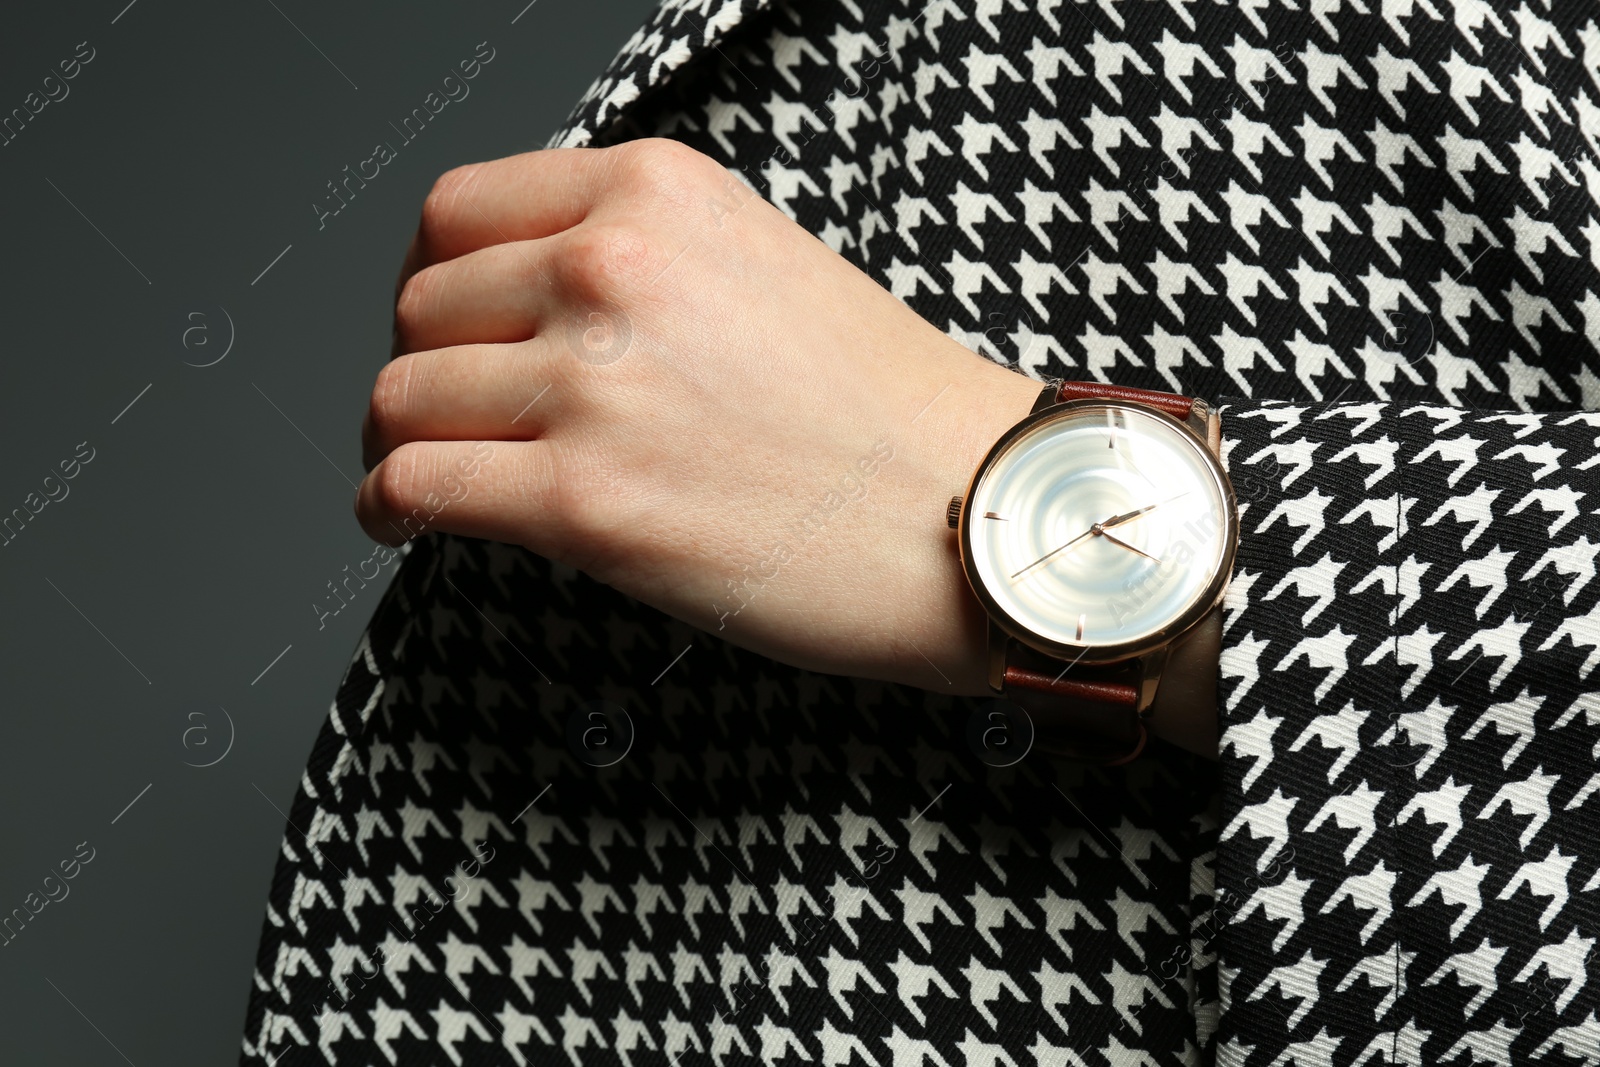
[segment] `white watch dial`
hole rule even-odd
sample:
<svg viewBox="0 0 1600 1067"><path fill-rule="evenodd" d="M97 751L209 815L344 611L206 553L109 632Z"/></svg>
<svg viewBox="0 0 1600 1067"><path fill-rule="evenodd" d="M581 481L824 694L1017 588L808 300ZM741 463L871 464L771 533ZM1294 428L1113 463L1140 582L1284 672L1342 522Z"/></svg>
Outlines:
<svg viewBox="0 0 1600 1067"><path fill-rule="evenodd" d="M1094 647L1140 643L1159 636L1207 594L1229 557L1231 504L1225 476L1198 438L1171 420L1139 406L1100 403L1073 406L1021 432L991 459L964 504L969 568L994 606L1025 630L1057 645Z"/></svg>

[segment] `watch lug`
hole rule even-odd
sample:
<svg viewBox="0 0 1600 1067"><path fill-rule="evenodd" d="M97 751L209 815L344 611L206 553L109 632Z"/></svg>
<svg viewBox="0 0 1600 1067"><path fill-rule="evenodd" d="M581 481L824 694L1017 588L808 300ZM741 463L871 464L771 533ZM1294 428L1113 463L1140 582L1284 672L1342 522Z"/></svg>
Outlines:
<svg viewBox="0 0 1600 1067"><path fill-rule="evenodd" d="M1169 658L1170 644L1153 650L1139 659L1140 670L1138 711L1141 715L1148 710L1153 703Z"/></svg>
<svg viewBox="0 0 1600 1067"><path fill-rule="evenodd" d="M997 625L992 618L988 622L987 630L988 638L988 678L990 689L997 693L1003 692L1009 639L1009 635Z"/></svg>
<svg viewBox="0 0 1600 1067"><path fill-rule="evenodd" d="M1211 452L1220 458L1221 447L1220 419L1216 409L1204 400L1198 398L1193 401L1190 413L1184 424L1206 444Z"/></svg>
<svg viewBox="0 0 1600 1067"><path fill-rule="evenodd" d="M1046 384L1030 409L1030 415L1052 406L1058 402L1061 383L1053 380Z"/></svg>

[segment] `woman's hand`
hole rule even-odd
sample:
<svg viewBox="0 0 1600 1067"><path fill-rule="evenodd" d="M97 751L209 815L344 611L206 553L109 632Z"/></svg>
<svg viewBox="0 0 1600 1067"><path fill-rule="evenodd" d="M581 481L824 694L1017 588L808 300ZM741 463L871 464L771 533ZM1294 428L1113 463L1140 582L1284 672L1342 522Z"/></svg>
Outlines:
<svg viewBox="0 0 1600 1067"><path fill-rule="evenodd" d="M435 184L404 269L396 305L396 357L378 376L362 438L369 473L358 491L356 513L369 535L395 545L427 529L520 544L737 644L802 668L906 683L961 695L986 694L984 617L961 572L944 508L1000 434L1027 413L1041 386L956 344L705 156L670 140L643 140L612 148L543 151L451 171Z"/></svg>

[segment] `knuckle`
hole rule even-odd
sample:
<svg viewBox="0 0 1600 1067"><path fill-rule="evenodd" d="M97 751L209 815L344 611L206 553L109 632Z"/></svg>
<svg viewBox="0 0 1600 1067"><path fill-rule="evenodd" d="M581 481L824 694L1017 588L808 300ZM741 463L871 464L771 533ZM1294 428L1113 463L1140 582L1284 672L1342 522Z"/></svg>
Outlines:
<svg viewBox="0 0 1600 1067"><path fill-rule="evenodd" d="M403 419L415 364L410 355L396 358L382 368L378 373L369 402L369 421L373 429L381 436L388 434L398 427Z"/></svg>
<svg viewBox="0 0 1600 1067"><path fill-rule="evenodd" d="M412 275L404 284L396 300L395 318L402 340L412 335L423 321L427 307L438 284L439 272L436 266L430 266Z"/></svg>
<svg viewBox="0 0 1600 1067"><path fill-rule="evenodd" d="M709 158L697 150L672 138L653 137L627 142L611 150L616 153L618 164L624 174L658 190L670 190L692 182L705 174Z"/></svg>
<svg viewBox="0 0 1600 1067"><path fill-rule="evenodd" d="M421 213L420 229L425 243L433 243L448 229L457 205L465 194L478 168L476 163L457 167L443 173L434 182L424 200Z"/></svg>
<svg viewBox="0 0 1600 1067"><path fill-rule="evenodd" d="M561 265L576 296L588 302L606 302L624 297L640 288L663 267L660 248L636 228L624 225L609 224L579 227L570 232Z"/></svg>
<svg viewBox="0 0 1600 1067"><path fill-rule="evenodd" d="M424 460L422 447L415 443L402 445L389 454L383 461L375 487L375 503L384 515L403 515L413 508L417 488L423 475Z"/></svg>

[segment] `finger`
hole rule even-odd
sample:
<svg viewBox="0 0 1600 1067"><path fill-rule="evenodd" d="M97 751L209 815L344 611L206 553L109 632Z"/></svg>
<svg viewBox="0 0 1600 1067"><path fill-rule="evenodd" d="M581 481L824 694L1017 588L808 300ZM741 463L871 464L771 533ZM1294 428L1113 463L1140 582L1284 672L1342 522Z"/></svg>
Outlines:
<svg viewBox="0 0 1600 1067"><path fill-rule="evenodd" d="M535 335L541 309L550 305L550 282L546 268L550 250L540 241L522 241L478 250L449 261L430 266L414 275L402 289L395 309L396 355L462 345L507 343L527 340Z"/></svg>
<svg viewBox="0 0 1600 1067"><path fill-rule="evenodd" d="M554 382L554 375L535 343L470 345L404 355L385 366L377 376L362 429L363 463L369 471L398 446L414 441L533 440L546 430L551 405L546 394Z"/></svg>
<svg viewBox="0 0 1600 1067"><path fill-rule="evenodd" d="M424 202L417 234L406 256L397 285L397 293L411 275L425 267L498 244L537 239L559 233L580 223L588 214L616 163L613 149L573 148L543 150L457 168L440 176Z"/></svg>
<svg viewBox="0 0 1600 1067"><path fill-rule="evenodd" d="M550 446L540 442L479 441L475 442L412 442L395 449L367 475L357 490L355 509L358 521L369 537L395 547L426 533L442 532L518 544L528 544L528 531L550 530L545 504L554 485Z"/></svg>

